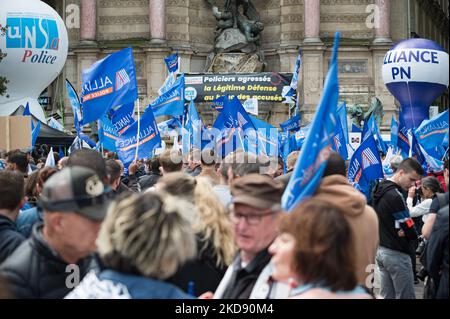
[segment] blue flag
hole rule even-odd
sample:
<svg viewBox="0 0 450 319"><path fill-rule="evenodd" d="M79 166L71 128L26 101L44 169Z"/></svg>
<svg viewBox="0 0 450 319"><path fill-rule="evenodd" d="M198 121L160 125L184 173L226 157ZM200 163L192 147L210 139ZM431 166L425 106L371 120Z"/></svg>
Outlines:
<svg viewBox="0 0 450 319"><path fill-rule="evenodd" d="M59 153L58 154L60 159L64 157L65 155L62 147L59 148Z"/></svg>
<svg viewBox="0 0 450 319"><path fill-rule="evenodd" d="M177 72L179 67L178 64L178 53L175 53L165 58L164 60L169 71L169 73L175 73Z"/></svg>
<svg viewBox="0 0 450 319"><path fill-rule="evenodd" d="M100 144L106 149L113 152L116 152L116 142L118 138L119 135L115 127L109 119L104 115L98 120L98 135Z"/></svg>
<svg viewBox="0 0 450 319"><path fill-rule="evenodd" d="M295 68L294 66L293 76L290 84L289 91L284 95L285 97L288 96L292 97L296 95L298 84L298 78L301 65L301 51L299 51L296 61Z"/></svg>
<svg viewBox="0 0 450 319"><path fill-rule="evenodd" d="M348 181L368 197L370 196L370 186L371 182L384 177L383 172L381 159L380 159L376 144L373 136L369 136L356 150L352 156L349 163L348 174Z"/></svg>
<svg viewBox="0 0 450 319"><path fill-rule="evenodd" d="M164 115L179 116L183 115L184 109L184 75L181 75L177 80L171 89L170 88L167 92L160 96L147 107L151 108L155 117L163 116Z"/></svg>
<svg viewBox="0 0 450 319"><path fill-rule="evenodd" d="M297 150L295 136L289 132L282 132L279 136L279 145L280 150L279 152L282 158L284 165L284 173L287 173L287 158L290 153Z"/></svg>
<svg viewBox="0 0 450 319"><path fill-rule="evenodd" d="M33 120L31 120L32 132L32 147L34 147L40 131L41 125L41 123L38 119L36 126L33 124Z"/></svg>
<svg viewBox="0 0 450 319"><path fill-rule="evenodd" d="M249 152L248 145L246 140L245 131L250 130L256 131L256 130L251 119L236 96L231 101L225 100L224 106L222 110L213 125L214 128L220 131L219 136L216 136L216 149L219 156L223 157L239 148Z"/></svg>
<svg viewBox="0 0 450 319"><path fill-rule="evenodd" d="M399 148L402 152L403 157L408 157L409 155L411 145L410 142L410 138L411 130L407 128L403 122L403 116L399 116L399 122L398 135L397 144Z"/></svg>
<svg viewBox="0 0 450 319"><path fill-rule="evenodd" d="M67 92L74 116L74 126L79 135L82 120L81 105L77 94L71 83L66 79L66 88Z"/></svg>
<svg viewBox="0 0 450 319"><path fill-rule="evenodd" d="M430 150L442 146L445 136L448 132L449 128L449 111L447 110L434 118L428 120L424 120L418 128L413 131L415 136L422 147L426 150Z"/></svg>
<svg viewBox="0 0 450 319"><path fill-rule="evenodd" d="M249 115L255 128L258 135L258 139L257 143L256 154L262 154L266 155L270 157L278 157L279 144L278 131L275 127L266 122L261 120L256 117Z"/></svg>
<svg viewBox="0 0 450 319"><path fill-rule="evenodd" d="M354 133L362 133L362 130L357 126L353 123L352 124L352 128L351 132Z"/></svg>
<svg viewBox="0 0 450 319"><path fill-rule="evenodd" d="M112 108L109 112L110 120L111 118L111 123L114 127L118 135L121 135L124 131L128 129L129 126L135 122L134 116L134 103L129 103L121 106Z"/></svg>
<svg viewBox="0 0 450 319"><path fill-rule="evenodd" d="M393 146L394 150L397 149L398 145L398 139L399 123L395 120L394 115L392 115L391 124L391 140L390 144Z"/></svg>
<svg viewBox="0 0 450 319"><path fill-rule="evenodd" d="M29 108L29 104L28 101L25 107L23 112L23 116L31 116L31 113Z"/></svg>
<svg viewBox="0 0 450 319"><path fill-rule="evenodd" d="M151 108L147 108L140 120L133 123L122 135L117 138L116 145L117 153L120 159L126 168L135 160L136 154L136 150L138 147L137 154L137 159L148 158L152 158L154 148L160 147L161 140L157 125ZM138 133L138 125L139 127L139 136Z"/></svg>
<svg viewBox="0 0 450 319"><path fill-rule="evenodd" d="M411 145L410 152L410 157L413 157L421 164L424 168L426 172L426 159L422 152L422 150L414 134L410 134Z"/></svg>
<svg viewBox="0 0 450 319"><path fill-rule="evenodd" d="M212 101L211 108L212 108L219 112L223 109L224 105L228 100L228 96L224 95L226 96L221 96L218 98Z"/></svg>
<svg viewBox="0 0 450 319"><path fill-rule="evenodd" d="M291 131L295 132L299 130L300 128L301 122L301 118L299 114L298 114L293 117L282 123L280 123L280 128L284 131Z"/></svg>
<svg viewBox="0 0 450 319"><path fill-rule="evenodd" d="M347 160L348 158L347 146L345 138L339 115L336 118L336 126L333 138L332 149L340 154L344 160Z"/></svg>
<svg viewBox="0 0 450 319"><path fill-rule="evenodd" d="M329 156L336 123L336 113L339 94L337 59L339 43L339 32L336 32L332 58L330 62L327 76L324 85L324 89L307 137L301 150L297 162L290 180L282 197L282 206L284 210L290 211L299 203L314 193L319 184Z"/></svg>
<svg viewBox="0 0 450 319"><path fill-rule="evenodd" d="M378 126L376 122L373 114L371 114L369 118L364 124L362 138L363 141L370 135L374 136L375 141L377 145L378 150L384 153L385 155L387 152L387 148L382 138L381 133Z"/></svg>
<svg viewBox="0 0 450 319"><path fill-rule="evenodd" d="M347 115L346 102L343 102L342 104L338 106L337 113L338 116L340 120L343 132L345 139L345 143L348 144L349 144L349 133L348 126Z"/></svg>
<svg viewBox="0 0 450 319"><path fill-rule="evenodd" d="M183 154L189 153L190 149L197 149L201 150L202 129L203 127L202 121L197 111L193 100L191 100L189 104L188 110L184 126L182 137L183 149L182 148Z"/></svg>
<svg viewBox="0 0 450 319"><path fill-rule="evenodd" d="M86 124L97 120L114 106L131 103L135 101L138 97L138 91L135 68L132 50L131 48L126 48L122 50L107 56L103 59L96 62L89 68L82 71L82 99L83 115L82 124Z"/></svg>
<svg viewBox="0 0 450 319"><path fill-rule="evenodd" d="M449 147L449 130L447 130L446 134L444 136L442 143L443 146L447 148Z"/></svg>

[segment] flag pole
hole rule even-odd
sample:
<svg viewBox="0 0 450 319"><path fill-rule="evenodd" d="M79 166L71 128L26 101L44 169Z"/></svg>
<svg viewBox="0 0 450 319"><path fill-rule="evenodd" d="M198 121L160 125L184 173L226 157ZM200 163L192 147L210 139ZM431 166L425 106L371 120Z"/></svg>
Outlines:
<svg viewBox="0 0 450 319"><path fill-rule="evenodd" d="M137 103L137 125L136 146L136 151L134 161L137 161L138 155L139 145L140 121L140 103L139 98L138 96Z"/></svg>

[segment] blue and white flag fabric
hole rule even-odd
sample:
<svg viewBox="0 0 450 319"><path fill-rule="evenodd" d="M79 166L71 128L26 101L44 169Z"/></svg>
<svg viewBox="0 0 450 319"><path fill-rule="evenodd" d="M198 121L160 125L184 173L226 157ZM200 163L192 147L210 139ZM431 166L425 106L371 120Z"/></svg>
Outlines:
<svg viewBox="0 0 450 319"><path fill-rule="evenodd" d="M36 146L35 145L35 143L40 131L41 124L39 120L37 120L37 124L35 125L34 126L33 119L32 117L31 120L31 132L32 136L31 137L32 147ZM31 113L29 107L29 103L27 102L23 112L23 116L31 116Z"/></svg>
<svg viewBox="0 0 450 319"><path fill-rule="evenodd" d="M169 73L177 73L179 69L179 65L178 60L179 60L178 53L175 53L165 58L164 60L168 69Z"/></svg>
<svg viewBox="0 0 450 319"><path fill-rule="evenodd" d="M226 98L223 108L212 127L221 132L215 137L216 145L215 144L216 150L219 157L224 157L237 149L242 148L244 151L249 152L247 145L246 133L251 132L255 132L256 130L251 119L236 96L230 101ZM254 136L250 136L250 142L254 141Z"/></svg>
<svg viewBox="0 0 450 319"><path fill-rule="evenodd" d="M385 143L382 138L381 133L377 124L374 117L374 114L371 114L369 118L364 124L362 138L363 141L367 138L369 134L374 136L375 141L377 145L378 150L386 154L387 150Z"/></svg>
<svg viewBox="0 0 450 319"><path fill-rule="evenodd" d="M443 146L448 148L449 146L449 130L447 130L446 134L444 136L442 143Z"/></svg>
<svg viewBox="0 0 450 319"><path fill-rule="evenodd" d="M118 138L119 135L115 127L111 121L104 115L98 120L98 133L99 141L103 148L108 150L109 151L116 152L116 142Z"/></svg>
<svg viewBox="0 0 450 319"><path fill-rule="evenodd" d="M135 122L134 115L134 103L131 103L123 105L117 107L113 107L109 112L109 116L111 120L111 123L114 127L117 133L117 135L121 135L124 131L128 129L129 126Z"/></svg>
<svg viewBox="0 0 450 319"><path fill-rule="evenodd" d="M335 38L333 52L324 86L324 90L313 120L311 124L311 128L302 148L291 178L282 197L282 206L285 211L289 212L299 203L308 197L313 195L320 182L329 157L336 124L336 115L339 93L337 59L339 44L339 33L337 32Z"/></svg>
<svg viewBox="0 0 450 319"><path fill-rule="evenodd" d="M309 125L299 128L301 129L297 131L294 136L295 137L294 142L295 140L295 146L296 150L300 150L301 149L306 138L311 128L311 124L307 124Z"/></svg>
<svg viewBox="0 0 450 319"><path fill-rule="evenodd" d="M202 121L197 111L193 100L191 100L188 108L182 134L182 153L185 154L189 153L190 150L195 149L201 150L202 142L201 144L202 136L202 131L203 126Z"/></svg>
<svg viewBox="0 0 450 319"><path fill-rule="evenodd" d="M28 101L25 107L23 112L23 116L31 116L30 107L29 109L29 104Z"/></svg>
<svg viewBox="0 0 450 319"><path fill-rule="evenodd" d="M382 164L373 135L369 136L358 148L354 153L349 163L348 174L348 179L350 183L368 197L370 196L370 186L371 182L382 178L384 177Z"/></svg>
<svg viewBox="0 0 450 319"><path fill-rule="evenodd" d="M126 48L122 50L107 56L103 59L96 62L89 68L82 71L82 101L83 115L82 124L86 124L97 120L114 106L125 104L132 103L138 98L138 90L135 67L132 50L131 48Z"/></svg>
<svg viewBox="0 0 450 319"><path fill-rule="evenodd" d="M362 130L357 126L353 123L352 124L351 132L354 133L362 133Z"/></svg>
<svg viewBox="0 0 450 319"><path fill-rule="evenodd" d="M34 147L40 131L41 126L41 122L38 120L36 125L33 124L33 120L31 120L32 132L32 147Z"/></svg>
<svg viewBox="0 0 450 319"><path fill-rule="evenodd" d="M154 115L156 117L167 115L168 116L182 116L184 112L184 74L180 75L175 84L167 92L160 96L146 108L151 108Z"/></svg>
<svg viewBox="0 0 450 319"><path fill-rule="evenodd" d="M301 51L299 51L296 61L295 68L294 66L293 76L290 85L289 90L285 93L284 97L291 97L295 96L297 92L298 82L299 73L301 65Z"/></svg>
<svg viewBox="0 0 450 319"><path fill-rule="evenodd" d="M410 128L409 130L403 122L403 116L399 116L399 123L398 132L397 145L401 151L404 158L409 156L411 146L410 142L411 138L410 136L412 133Z"/></svg>
<svg viewBox="0 0 450 319"><path fill-rule="evenodd" d="M298 114L294 116L293 117L282 123L280 123L280 128L285 132L286 132L290 131L295 132L299 130L301 126L301 118L299 114Z"/></svg>
<svg viewBox="0 0 450 319"><path fill-rule="evenodd" d="M44 167L56 167L55 159L54 156L53 151L53 147L51 147L46 159L46 161Z"/></svg>
<svg viewBox="0 0 450 319"><path fill-rule="evenodd" d="M345 139L345 143L348 144L349 144L349 135L348 122L347 115L346 102L343 102L342 104L338 106L337 110L337 114L340 120L343 132Z"/></svg>
<svg viewBox="0 0 450 319"><path fill-rule="evenodd" d="M160 89L158 89L158 94L161 95L162 95L168 91L172 88L176 81L176 75L173 73L169 73Z"/></svg>
<svg viewBox="0 0 450 319"><path fill-rule="evenodd" d="M62 124L52 117L51 116L48 120L48 125L53 128L55 129L63 132L64 130L64 126Z"/></svg>
<svg viewBox="0 0 450 319"><path fill-rule="evenodd" d="M426 172L426 159L422 152L422 150L414 134L409 134L409 139L411 147L409 153L409 157L413 157L420 163Z"/></svg>
<svg viewBox="0 0 450 319"><path fill-rule="evenodd" d="M266 155L270 157L278 157L279 143L278 130L273 126L268 123L257 118L253 116L249 115L252 121L258 135L258 139L256 147L256 154L262 154Z"/></svg>
<svg viewBox="0 0 450 319"><path fill-rule="evenodd" d="M395 119L394 115L392 115L391 124L391 139L390 143L394 149L395 150L397 149L398 145L398 140L399 124Z"/></svg>
<svg viewBox="0 0 450 319"><path fill-rule="evenodd" d="M225 104L228 100L228 96L224 95L225 96L221 96L212 101L211 108L215 109L216 111L221 112Z"/></svg>
<svg viewBox="0 0 450 319"><path fill-rule="evenodd" d="M161 140L157 125L151 108L147 108L140 120L135 122L124 132L117 138L116 145L117 152L119 159L123 162L125 167L128 167L135 159L149 158L153 157L153 150L161 146ZM137 150L137 158L136 157L136 148ZM139 135L138 132L138 126L139 128Z"/></svg>
<svg viewBox="0 0 450 319"><path fill-rule="evenodd" d="M443 160L435 158L428 154L426 150L422 148L422 147L419 143L419 147L421 150L422 155L425 159L426 165L426 172L439 172L443 171L444 167L444 163Z"/></svg>
<svg viewBox="0 0 450 319"><path fill-rule="evenodd" d="M389 177L393 175L393 170L391 167L391 161L392 159L395 155L395 151L393 146L391 144L388 148L386 155L382 162L383 171L385 176Z"/></svg>
<svg viewBox="0 0 450 319"><path fill-rule="evenodd" d="M75 90L70 82L66 79L66 88L67 92L74 116L74 126L78 134L79 134L81 126L82 126L82 115L81 104L78 96Z"/></svg>
<svg viewBox="0 0 450 319"><path fill-rule="evenodd" d="M345 138L339 115L336 118L336 126L333 138L332 149L340 154L343 159L345 160L349 159L348 158L347 146Z"/></svg>
<svg viewBox="0 0 450 319"><path fill-rule="evenodd" d="M449 111L447 110L432 119L428 120L424 120L418 128L413 131L415 136L420 144L427 152L435 155L441 158L445 150L443 146L444 139L447 133L448 135L449 125Z"/></svg>

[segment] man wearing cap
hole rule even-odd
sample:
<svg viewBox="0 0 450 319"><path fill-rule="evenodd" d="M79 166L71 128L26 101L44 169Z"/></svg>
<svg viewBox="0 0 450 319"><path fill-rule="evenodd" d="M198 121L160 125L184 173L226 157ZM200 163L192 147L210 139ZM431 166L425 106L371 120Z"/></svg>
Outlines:
<svg viewBox="0 0 450 319"><path fill-rule="evenodd" d="M90 254L96 250L95 242L101 222L106 215L107 201L104 191L104 186L96 173L90 169L78 166L65 168L48 179L44 186L39 204L44 212L44 223L34 226L31 237L19 246L16 250L0 267L0 277L4 277L11 293L17 298L61 298L68 294L80 281L94 263Z"/></svg>
<svg viewBox="0 0 450 319"><path fill-rule="evenodd" d="M235 242L239 250L235 259L228 269L215 293L213 298L226 299L268 298L271 287L268 283L270 275L270 262L271 256L267 249L277 235L278 221L281 210L282 185L266 175L250 174L236 180L232 183L231 190L233 197L233 204L229 214L234 226Z"/></svg>

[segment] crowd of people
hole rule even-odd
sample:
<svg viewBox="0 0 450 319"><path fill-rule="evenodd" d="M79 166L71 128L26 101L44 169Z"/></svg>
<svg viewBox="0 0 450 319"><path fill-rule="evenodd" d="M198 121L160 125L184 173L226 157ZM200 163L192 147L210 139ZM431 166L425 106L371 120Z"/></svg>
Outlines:
<svg viewBox="0 0 450 319"><path fill-rule="evenodd" d="M194 298L211 299L334 299L415 298L415 283L419 278L425 280L429 298L448 298L448 238L449 168L446 160L441 181L433 176L424 177L424 171L414 157L392 162L393 175L374 183L369 207L367 198L347 181L347 162L337 153L331 152L319 186L312 196L287 213L282 209L281 199L298 157L298 151L289 154L285 170L281 160L276 168L268 169L266 159L238 150L218 159L213 149L191 151L187 157L174 150L167 150L158 156L144 161L135 161L126 168L113 152L101 153L91 149L80 149L60 159L55 152L56 167L43 167L42 155L18 150L0 153L0 298L114 298L118 299L139 298L174 299ZM419 249L422 269L417 270L416 259Z"/></svg>

